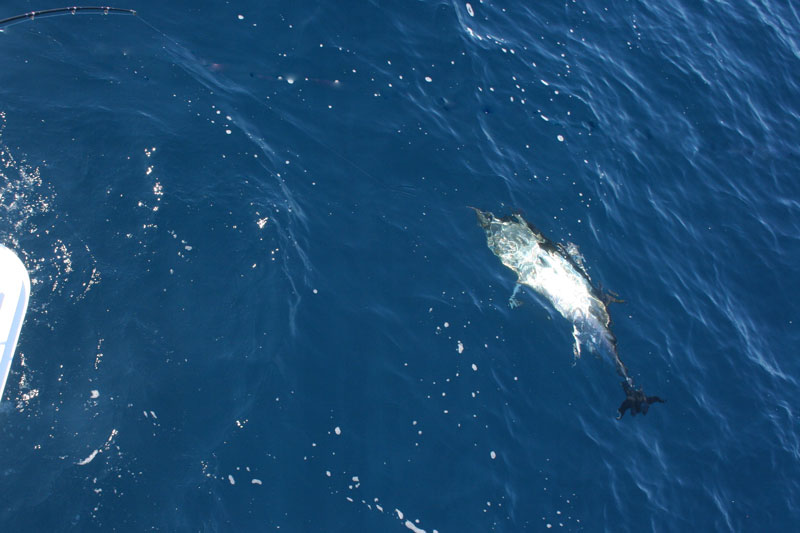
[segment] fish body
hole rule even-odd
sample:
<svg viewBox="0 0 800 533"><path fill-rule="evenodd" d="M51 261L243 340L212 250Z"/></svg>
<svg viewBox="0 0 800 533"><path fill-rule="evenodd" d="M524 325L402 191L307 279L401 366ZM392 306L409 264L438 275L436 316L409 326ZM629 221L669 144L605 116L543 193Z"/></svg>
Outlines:
<svg viewBox="0 0 800 533"><path fill-rule="evenodd" d="M616 338L611 329L611 320L608 310L608 303L618 300L612 296L604 294L594 285L584 267L582 258L574 245L563 246L548 239L535 227L518 214L497 218L490 212L474 208L480 225L485 230L488 246L504 265L516 273L518 277L518 287L527 286L548 301L557 312L572 324L574 343L573 351L576 358L581 356L582 346L588 346L591 351L605 353L611 358L619 375L623 378L622 385L627 397L618 410L620 418L628 408L634 414L641 412L646 414L650 404L664 401L657 397L646 397L640 387L636 389L625 365L619 357ZM516 302L512 294L511 305Z"/></svg>
<svg viewBox="0 0 800 533"><path fill-rule="evenodd" d="M480 224L486 232L488 246L502 263L517 274L519 284L529 287L548 301L559 314L573 324L574 353L578 358L581 354L581 345L587 345L595 351L603 349L614 354L616 350L616 339L610 328L611 321L605 297L592 283L581 263L568 253L566 248L550 240L518 214L500 218L495 217L492 213L476 210Z"/></svg>

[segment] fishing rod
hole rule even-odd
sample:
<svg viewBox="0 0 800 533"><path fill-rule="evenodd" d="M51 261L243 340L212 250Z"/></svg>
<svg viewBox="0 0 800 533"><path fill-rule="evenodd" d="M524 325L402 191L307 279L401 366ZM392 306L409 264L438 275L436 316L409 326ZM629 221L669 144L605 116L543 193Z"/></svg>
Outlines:
<svg viewBox="0 0 800 533"><path fill-rule="evenodd" d="M79 13L110 15L108 14L138 15L134 9L119 8L107 6L70 6L72 7L55 8L28 12L0 20L0 32L8 26L29 20L33 20L37 17L49 17L67 15L75 15Z"/></svg>

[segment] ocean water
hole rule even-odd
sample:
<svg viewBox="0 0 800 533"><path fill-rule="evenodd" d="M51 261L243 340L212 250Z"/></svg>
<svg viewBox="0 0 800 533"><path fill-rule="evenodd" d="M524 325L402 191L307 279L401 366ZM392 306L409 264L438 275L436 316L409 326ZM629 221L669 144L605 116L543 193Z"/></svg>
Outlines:
<svg viewBox="0 0 800 533"><path fill-rule="evenodd" d="M623 2L162 2L130 0L138 16L87 14L36 19L5 27L0 38L0 241L21 255L34 280L30 306L0 410L0 528L4 531L687 531L789 531L800 523L799 312L800 276L800 9L786 0ZM578 245L593 281L626 300L610 307L621 356L638 385L668 401L643 416L614 419L623 395L612 364L590 354L573 361L571 325L532 293L521 293L522 308L508 307L516 278L494 257L469 205L501 215L519 211L554 241ZM54 6L18 0L3 3L0 18Z"/></svg>

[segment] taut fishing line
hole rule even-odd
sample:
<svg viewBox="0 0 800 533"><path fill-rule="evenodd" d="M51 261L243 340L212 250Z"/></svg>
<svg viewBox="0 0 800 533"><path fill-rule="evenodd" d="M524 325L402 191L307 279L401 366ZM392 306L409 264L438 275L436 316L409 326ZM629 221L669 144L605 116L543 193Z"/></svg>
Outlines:
<svg viewBox="0 0 800 533"><path fill-rule="evenodd" d="M120 14L137 15L136 10L104 6L74 6L70 7L57 8L33 11L0 20L0 31L9 26L29 20L33 20L38 17L47 17L67 15L86 14Z"/></svg>
<svg viewBox="0 0 800 533"><path fill-rule="evenodd" d="M136 10L106 6L72 6L68 7L32 11L0 20L0 33L4 32L7 27L27 21L32 21L38 18L45 18L81 14L92 15L132 15L173 44L179 47L187 57L194 58L193 54L182 45L139 15ZM322 147L337 158L346 163L368 178L386 187L386 183L370 173L348 158L319 139L298 128L299 131ZM294 125L292 121L288 120L278 111L271 106L258 99L258 102L276 115L281 121ZM266 149L263 139L255 139L253 134L245 128L243 132L263 150ZM197 72L187 72L197 81L204 83L197 78ZM178 65L188 71L185 65Z"/></svg>

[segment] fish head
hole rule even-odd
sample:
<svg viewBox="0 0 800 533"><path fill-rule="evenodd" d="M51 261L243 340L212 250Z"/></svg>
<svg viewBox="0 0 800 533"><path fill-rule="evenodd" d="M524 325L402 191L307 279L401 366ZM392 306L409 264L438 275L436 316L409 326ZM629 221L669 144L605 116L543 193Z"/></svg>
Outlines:
<svg viewBox="0 0 800 533"><path fill-rule="evenodd" d="M479 224L481 227L488 230L494 217L491 212L485 212L477 208L468 205L469 208L475 210Z"/></svg>

